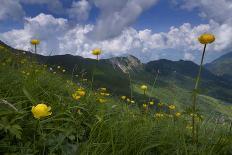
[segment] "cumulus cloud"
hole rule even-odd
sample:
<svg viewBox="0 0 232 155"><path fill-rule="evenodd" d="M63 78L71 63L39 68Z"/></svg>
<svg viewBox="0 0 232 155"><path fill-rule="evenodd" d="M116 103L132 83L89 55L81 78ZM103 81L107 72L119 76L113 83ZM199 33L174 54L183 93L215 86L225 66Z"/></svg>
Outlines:
<svg viewBox="0 0 232 155"><path fill-rule="evenodd" d="M195 58L193 54L191 53L184 53L184 59L187 60L194 61Z"/></svg>
<svg viewBox="0 0 232 155"><path fill-rule="evenodd" d="M88 34L94 30L94 25L77 25L73 27L69 27L68 20L63 18L56 18L51 15L47 15L42 13L33 18L25 18L24 29L12 30L8 32L2 33L0 38L14 47L26 50L31 47L29 41L33 38L37 38L41 40L38 53L47 55L51 54L64 54L68 53L76 55L80 55L86 57L93 57L90 53L92 49L97 47L102 48L104 52L103 57L112 56L117 56L125 54L132 54L139 57L144 61L165 57L168 55L175 55L180 58L182 57L177 55L181 53L181 52L200 51L202 47L198 42L197 38L201 33L210 31L213 27L208 24L204 24L193 27L188 22L179 27L171 27L169 32L154 33L148 29L138 31L133 28L124 29L120 35L114 38L102 41L94 40L89 39ZM208 46L213 50L225 48L224 41L219 38L216 44ZM215 24L215 28L223 37L222 31L224 32L223 28ZM184 58L190 58L190 55L185 55Z"/></svg>
<svg viewBox="0 0 232 155"><path fill-rule="evenodd" d="M232 11L232 1L230 0L197 0L199 1L193 0L175 0L177 5L179 5L182 9L186 9L191 10L195 8L201 9L200 10L200 15L203 17L211 19L219 23L223 23L229 20L230 20L231 23L232 15L231 17Z"/></svg>
<svg viewBox="0 0 232 155"><path fill-rule="evenodd" d="M67 20L62 18L55 18L51 15L46 15L42 13L37 16L33 18L26 18L25 20L24 27L23 29L13 30L6 32L2 34L0 39L1 39L5 41L9 44L16 48L27 50L31 47L29 41L34 38L36 39L40 39L42 41L40 47L41 51L40 49L41 54L49 54L52 50L59 51L59 42L57 38L64 35L64 33L66 30L68 26L67 24Z"/></svg>
<svg viewBox="0 0 232 155"><path fill-rule="evenodd" d="M100 0L96 0L95 5L101 9L102 13L96 25L86 24L88 25L75 25L71 27L69 25L69 20L62 18L56 18L52 15L40 14L38 16L31 18L26 18L24 25L22 29L8 31L0 34L0 39L6 42L14 47L27 50L31 48L29 42L33 38L37 38L41 40L41 44L39 47L39 53L42 54L49 55L52 51L52 54L66 54L66 53L88 57L94 57L89 53L92 49L97 47L102 48L104 52L103 57L116 56L127 54L132 54L138 57L144 61L154 60L159 58L180 59L192 60L197 61L200 56L203 47L197 40L198 36L203 33L214 33L216 37L216 41L214 43L207 46L207 57L209 62L214 57L215 59L215 53L229 51L232 47L232 25L230 21L230 17L224 20L215 15L208 15L207 7L201 11L205 17L209 18L209 23L193 26L189 23L185 23L178 27L171 26L168 32L163 32L155 33L148 29L137 30L129 26L135 20L142 10L149 7L147 2L141 1L117 0L119 1ZM124 4L128 4L133 2L136 4L131 6L133 11L134 5L139 11L134 15L123 16L127 13L126 8L130 7ZM97 35L102 39L94 40L88 36L91 34ZM193 3L187 7L188 9L197 7L202 8L197 4ZM188 0L183 2L182 7L186 9ZM111 14L112 21L106 19L110 18L107 13ZM148 4L153 4L156 2L151 0ZM123 21L124 24L118 24L119 21ZM227 1L220 0L222 3ZM129 21L128 18L132 18ZM112 17L117 17L116 19Z"/></svg>
<svg viewBox="0 0 232 155"><path fill-rule="evenodd" d="M73 1L72 5L70 9L68 9L68 13L70 18L75 20L78 21L84 21L88 19L90 10L91 10L91 6L87 0L81 0L79 1Z"/></svg>
<svg viewBox="0 0 232 155"><path fill-rule="evenodd" d="M157 1L158 0L116 0L118 1L112 0L95 0L94 3L100 10L101 14L97 21L96 25L93 30L90 34L91 37L95 39L102 40L112 38L118 36L122 31L130 26L139 16L143 11L154 5Z"/></svg>
<svg viewBox="0 0 232 155"><path fill-rule="evenodd" d="M15 20L19 20L23 19L24 13L24 12L18 0L1 0L0 11L0 21L3 20L10 18L11 19Z"/></svg>

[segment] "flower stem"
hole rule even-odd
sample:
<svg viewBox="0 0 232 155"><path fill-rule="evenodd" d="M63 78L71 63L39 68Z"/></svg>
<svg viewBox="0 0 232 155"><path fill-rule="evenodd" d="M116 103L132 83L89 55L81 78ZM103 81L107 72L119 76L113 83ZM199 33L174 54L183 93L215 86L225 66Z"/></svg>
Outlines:
<svg viewBox="0 0 232 155"><path fill-rule="evenodd" d="M153 93L154 87L158 78L159 72L159 70L157 70L157 73L155 77L154 81L152 85L151 96ZM150 100L150 95L149 97L149 102Z"/></svg>
<svg viewBox="0 0 232 155"><path fill-rule="evenodd" d="M194 144L197 140L196 133L196 130L197 132L195 119L196 109L196 99L198 91L198 87L200 80L200 78L202 70L203 62L206 49L206 45L208 44L204 44L204 47L201 59L200 67L198 73L196 80L196 81L193 93L193 98L192 109L193 113L192 118L192 137Z"/></svg>

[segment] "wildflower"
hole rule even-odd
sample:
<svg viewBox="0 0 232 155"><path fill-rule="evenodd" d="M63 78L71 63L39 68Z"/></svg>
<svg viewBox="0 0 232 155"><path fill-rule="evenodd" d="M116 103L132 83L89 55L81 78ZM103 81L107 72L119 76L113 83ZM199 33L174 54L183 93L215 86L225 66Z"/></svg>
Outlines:
<svg viewBox="0 0 232 155"><path fill-rule="evenodd" d="M62 67L58 66L56 67L59 69Z"/></svg>
<svg viewBox="0 0 232 155"><path fill-rule="evenodd" d="M84 96L85 95L85 91L81 90L77 90L79 91L75 92L81 96Z"/></svg>
<svg viewBox="0 0 232 155"><path fill-rule="evenodd" d="M174 110L176 108L175 105L170 105L167 107L171 110Z"/></svg>
<svg viewBox="0 0 232 155"><path fill-rule="evenodd" d="M103 92L107 90L106 88L100 88L100 91L104 91Z"/></svg>
<svg viewBox="0 0 232 155"><path fill-rule="evenodd" d="M92 54L97 56L97 61L99 56L102 52L101 49L97 48L96 47L93 51L92 49Z"/></svg>
<svg viewBox="0 0 232 155"><path fill-rule="evenodd" d="M201 44L209 44L215 41L215 36L212 34L202 34L198 39Z"/></svg>
<svg viewBox="0 0 232 155"><path fill-rule="evenodd" d="M176 118L177 117L180 117L182 115L180 114L182 113L179 112L175 113Z"/></svg>
<svg viewBox="0 0 232 155"><path fill-rule="evenodd" d="M65 70L64 68L62 71L63 73L67 71Z"/></svg>
<svg viewBox="0 0 232 155"><path fill-rule="evenodd" d="M143 108L147 108L149 106L147 104L143 104Z"/></svg>
<svg viewBox="0 0 232 155"><path fill-rule="evenodd" d="M73 93L72 95L73 99L78 100L82 97L81 96L76 94L77 93Z"/></svg>
<svg viewBox="0 0 232 155"><path fill-rule="evenodd" d="M131 99L127 98L127 102L130 102L130 100Z"/></svg>
<svg viewBox="0 0 232 155"><path fill-rule="evenodd" d="M31 74L29 72L25 74L28 76Z"/></svg>
<svg viewBox="0 0 232 155"><path fill-rule="evenodd" d="M131 103L134 104L136 102L132 100L131 99Z"/></svg>
<svg viewBox="0 0 232 155"><path fill-rule="evenodd" d="M40 40L33 39L32 41L31 39L31 43L32 45L36 45L40 44Z"/></svg>
<svg viewBox="0 0 232 155"><path fill-rule="evenodd" d="M31 39L31 44L34 45L35 49L35 55L37 53L36 49L37 45L41 44L40 43L40 40L33 39L32 41Z"/></svg>
<svg viewBox="0 0 232 155"><path fill-rule="evenodd" d="M144 95L145 95L147 88L147 86L146 85L142 85L140 88L144 91Z"/></svg>
<svg viewBox="0 0 232 155"><path fill-rule="evenodd" d="M104 93L100 93L100 95L104 96L106 94Z"/></svg>
<svg viewBox="0 0 232 155"><path fill-rule="evenodd" d="M187 124L186 129L192 130L193 128L193 126L189 125L188 126Z"/></svg>
<svg viewBox="0 0 232 155"><path fill-rule="evenodd" d="M157 113L156 112L155 117L159 118L164 116L165 115L161 113Z"/></svg>
<svg viewBox="0 0 232 155"><path fill-rule="evenodd" d="M154 105L154 102L152 101L149 102L150 105Z"/></svg>
<svg viewBox="0 0 232 155"><path fill-rule="evenodd" d="M126 96L121 96L121 99L124 100L126 99Z"/></svg>
<svg viewBox="0 0 232 155"><path fill-rule="evenodd" d="M109 93L105 93L105 96L110 96L110 94Z"/></svg>
<svg viewBox="0 0 232 155"><path fill-rule="evenodd" d="M33 114L35 118L40 119L40 118L48 116L52 114L52 112L50 112L51 108L52 107L45 105L47 104L42 103L40 104L39 104L35 106L32 107L31 111Z"/></svg>
<svg viewBox="0 0 232 155"><path fill-rule="evenodd" d="M107 100L101 98L97 100L101 103L105 103L106 101Z"/></svg>

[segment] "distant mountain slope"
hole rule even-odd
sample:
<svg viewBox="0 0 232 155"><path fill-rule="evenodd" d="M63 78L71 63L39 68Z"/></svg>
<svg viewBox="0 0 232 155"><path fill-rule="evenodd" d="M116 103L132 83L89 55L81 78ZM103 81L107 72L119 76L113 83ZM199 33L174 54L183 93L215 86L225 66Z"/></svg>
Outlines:
<svg viewBox="0 0 232 155"><path fill-rule="evenodd" d="M220 57L212 62L205 65L205 67L213 73L221 76L231 76L232 79L232 52L231 52L229 53L228 53Z"/></svg>
<svg viewBox="0 0 232 155"><path fill-rule="evenodd" d="M130 85L129 72L132 84L145 84L152 85L154 77L158 69L160 72L160 76L156 84L164 90L173 87L177 87L185 90L189 92L194 88L195 78L200 66L190 61L172 61L163 59L149 62L146 64L141 63L139 59L133 56L120 57L116 57L108 59L103 59L98 61L94 59L82 58L84 57L69 55L64 55L48 56L36 55L27 52L27 55L37 58L40 63L47 64L52 68L55 69L58 65L64 67L67 71L67 75L81 78L82 74L86 78L88 78L91 82L94 72L94 87L106 87L116 94L121 95L130 95ZM203 68L202 79L200 86L201 92L202 94L206 95L232 103L232 84L226 79L216 75L207 70ZM134 93L135 96L144 96L136 92ZM23 51L17 50L13 50L16 52L21 52Z"/></svg>
<svg viewBox="0 0 232 155"><path fill-rule="evenodd" d="M171 85L176 85L187 90L191 90L194 88L195 80L197 73L198 73L199 65L196 64L190 61L184 61L182 60L178 61L174 61L162 59L161 60L153 61L147 63L145 68L147 72L153 73L154 74L159 68L160 74L160 79L163 79L163 81L167 82ZM222 78L219 76L215 75L206 69L203 68L201 79L200 88L201 93L204 94L212 96L216 98L231 102L232 102L232 93L231 95L232 88L232 84L226 79Z"/></svg>

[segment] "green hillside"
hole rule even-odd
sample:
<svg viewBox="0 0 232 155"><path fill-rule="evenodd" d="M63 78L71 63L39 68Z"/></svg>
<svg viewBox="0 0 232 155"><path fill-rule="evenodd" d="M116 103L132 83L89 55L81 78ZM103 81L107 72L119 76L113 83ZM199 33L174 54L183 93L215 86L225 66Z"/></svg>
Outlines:
<svg viewBox="0 0 232 155"><path fill-rule="evenodd" d="M191 133L191 120L192 114L189 110L189 106L191 102L190 92L172 81L166 81L160 76L157 81L153 93L151 87L154 77L152 73L146 72L143 68L143 64L134 64L141 65L139 69L131 67L130 74L126 74L119 69L112 70L112 64L107 60L96 61L75 57L73 62L78 63L78 69L67 64L73 65L71 56L67 55L68 59L64 59L60 61L63 56L57 60L53 60L59 56L50 57L36 56L9 48L0 46L0 145L0 154L89 154L101 155L118 154L212 154L231 154L232 146L231 116L232 110L231 106L211 97L200 95L199 100L200 110L199 115L195 116L198 124L198 143L192 142ZM141 84L148 84L148 89L146 95L139 89ZM33 110L41 103L45 104L52 108ZM125 94L128 96L123 101L120 96ZM154 99L154 105L147 103ZM130 96L131 92L128 86L132 87L132 97ZM81 96L76 98L76 94ZM83 69L86 69L86 75ZM46 114L42 113L46 110ZM133 99L135 103L131 102Z"/></svg>
<svg viewBox="0 0 232 155"><path fill-rule="evenodd" d="M213 73L217 75L226 76L230 76L231 79L232 75L232 52L228 53L220 57L212 62L205 65L207 69L208 69Z"/></svg>

